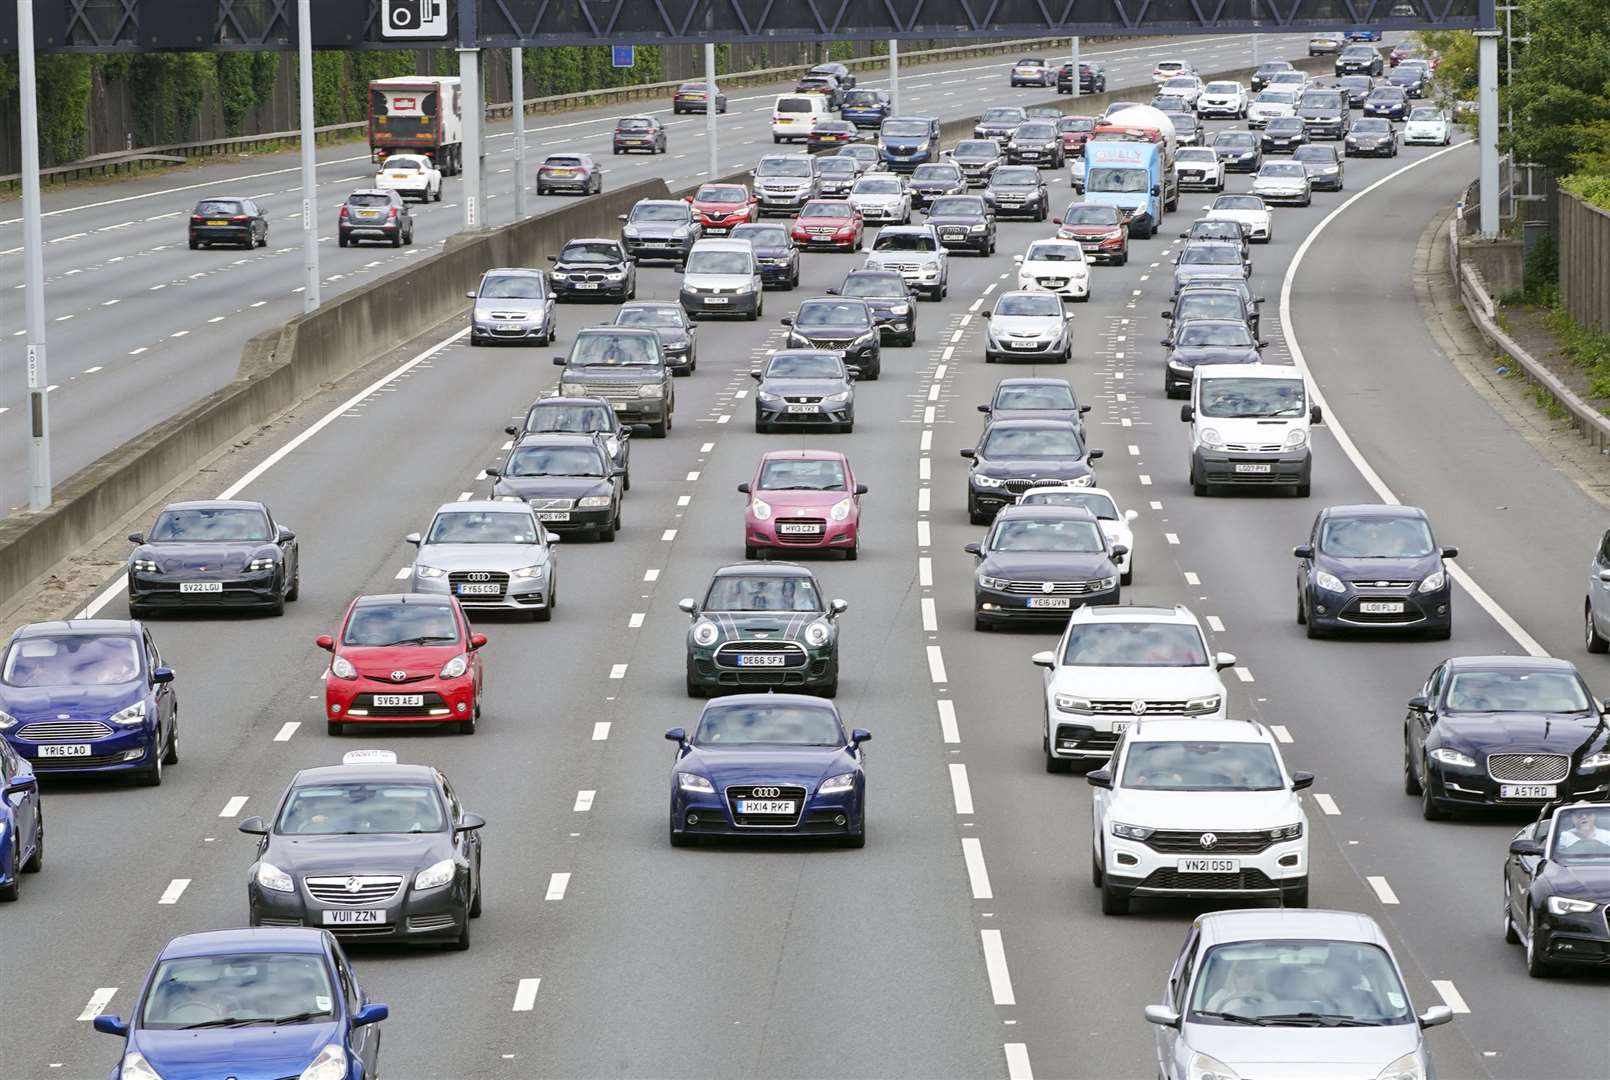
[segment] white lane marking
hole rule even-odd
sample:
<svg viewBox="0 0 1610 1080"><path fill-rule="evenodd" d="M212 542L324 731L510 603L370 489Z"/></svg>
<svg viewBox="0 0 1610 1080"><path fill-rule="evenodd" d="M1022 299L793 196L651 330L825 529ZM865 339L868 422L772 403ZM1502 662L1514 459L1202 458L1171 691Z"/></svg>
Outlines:
<svg viewBox="0 0 1610 1080"><path fill-rule="evenodd" d="M1471 1010L1454 984L1451 980L1437 980L1433 979L1432 984L1447 1006L1456 1014L1469 1014Z"/></svg>
<svg viewBox="0 0 1610 1080"><path fill-rule="evenodd" d="M258 308L265 305L270 301L264 300L259 300L250 304L249 307L254 308Z"/></svg>
<svg viewBox="0 0 1610 1080"><path fill-rule="evenodd" d="M962 330L959 329L954 331L950 339L952 344L958 343L965 334Z"/></svg>
<svg viewBox="0 0 1610 1080"><path fill-rule="evenodd" d="M587 812L592 808L596 793L595 789L583 789L578 791L573 808L573 812Z"/></svg>
<svg viewBox="0 0 1610 1080"><path fill-rule="evenodd" d="M924 480L931 480L931 459L927 457L923 457L919 459L919 479ZM931 431L925 431L924 436L931 435Z"/></svg>
<svg viewBox="0 0 1610 1080"><path fill-rule="evenodd" d="M948 371L948 364L941 363L936 366L932 377L935 382L943 381L947 377Z"/></svg>
<svg viewBox="0 0 1610 1080"><path fill-rule="evenodd" d="M552 873L545 896L545 900L552 901L562 900L568 887L571 876L569 872Z"/></svg>
<svg viewBox="0 0 1610 1080"><path fill-rule="evenodd" d="M1220 633L1225 632L1225 628L1221 619L1215 615L1209 615L1205 617L1211 629Z"/></svg>
<svg viewBox="0 0 1610 1080"><path fill-rule="evenodd" d="M639 628L644 624L645 613L641 612L633 612L629 618L629 629L635 629Z"/></svg>
<svg viewBox="0 0 1610 1080"><path fill-rule="evenodd" d="M1326 793L1314 793L1313 798L1326 816L1339 816L1341 812L1333 797Z"/></svg>
<svg viewBox="0 0 1610 1080"><path fill-rule="evenodd" d="M652 568L645 571L644 582L657 582L661 570L656 568Z"/></svg>
<svg viewBox="0 0 1610 1080"><path fill-rule="evenodd" d="M677 534L677 529L667 529L663 531L661 539L664 542L670 542L674 541Z"/></svg>
<svg viewBox="0 0 1610 1080"><path fill-rule="evenodd" d="M465 491L458 494L457 501L462 502L471 500L473 496L473 491Z"/></svg>
<svg viewBox="0 0 1610 1080"><path fill-rule="evenodd" d="M983 295L987 296L993 292L997 287L997 283L993 282L988 284L983 291ZM1006 277L1003 273L1002 277Z"/></svg>
<svg viewBox="0 0 1610 1080"><path fill-rule="evenodd" d="M937 382L929 387L928 400L932 402L938 401L942 388Z"/></svg>
<svg viewBox="0 0 1610 1080"><path fill-rule="evenodd" d="M934 424L936 415L936 407L932 405L924 407L924 413L923 424L930 425Z"/></svg>
<svg viewBox="0 0 1610 1080"><path fill-rule="evenodd" d="M394 576L394 580L402 580L408 578L412 571L411 566L404 566L397 571Z"/></svg>
<svg viewBox="0 0 1610 1080"><path fill-rule="evenodd" d="M1370 184L1350 197L1325 216L1305 237L1293 256L1282 281L1279 309L1281 332L1295 365L1306 376L1314 402L1324 410L1329 431L1351 463L1382 502L1389 505L1400 505L1401 501L1369 463L1335 415L1314 379L1292 325L1291 300L1295 277L1309 248L1331 222L1365 196L1406 172L1473 143L1463 142L1412 161ZM1446 568L1454 579L1520 647L1533 656L1547 656L1547 650L1458 564L1450 562Z"/></svg>
<svg viewBox="0 0 1610 1080"><path fill-rule="evenodd" d="M1184 577L1187 583L1194 586L1200 585L1200 578L1195 572L1186 571L1184 573Z"/></svg>
<svg viewBox="0 0 1610 1080"><path fill-rule="evenodd" d="M965 764L952 762L948 767L956 813L960 815L970 815L974 813L973 801Z"/></svg>
<svg viewBox="0 0 1610 1080"><path fill-rule="evenodd" d="M969 308L969 312L977 312L982 306L983 302L982 298L973 301Z"/></svg>
<svg viewBox="0 0 1610 1080"><path fill-rule="evenodd" d="M93 992L86 1005L76 1019L81 1022L89 1021L102 1013L117 991L118 987L100 987Z"/></svg>
<svg viewBox="0 0 1610 1080"><path fill-rule="evenodd" d="M181 338L188 335L191 332L188 330L183 330L172 333L171 338Z"/></svg>
<svg viewBox="0 0 1610 1080"><path fill-rule="evenodd" d="M985 900L994 898L980 840L973 837L966 837L961 840L964 858L974 899Z"/></svg>
<svg viewBox="0 0 1610 1080"><path fill-rule="evenodd" d="M937 632L937 618L934 599L925 597L920 600L922 625L925 632Z"/></svg>
<svg viewBox="0 0 1610 1080"><path fill-rule="evenodd" d="M1008 1071L1008 1080L1034 1080L1026 1045L1022 1043L1005 1043L1004 1048Z"/></svg>
<svg viewBox="0 0 1610 1080"><path fill-rule="evenodd" d="M926 513L930 511L931 493L931 489L927 487L919 488L918 497L918 503L917 508L919 513Z"/></svg>
<svg viewBox="0 0 1610 1080"><path fill-rule="evenodd" d="M1146 474L1138 474L1140 482L1143 486L1150 486L1152 482L1150 475Z"/></svg>
<svg viewBox="0 0 1610 1080"><path fill-rule="evenodd" d="M222 818L232 818L237 816L248 800L249 796L238 795L230 797L218 816Z"/></svg>
<svg viewBox="0 0 1610 1080"><path fill-rule="evenodd" d="M609 676L610 680L620 680L625 678L628 667L627 663L618 663L612 665Z"/></svg>
<svg viewBox="0 0 1610 1080"><path fill-rule="evenodd" d="M1244 666L1237 666L1233 669L1242 683L1251 683L1255 681L1254 677L1248 668Z"/></svg>
<svg viewBox="0 0 1610 1080"><path fill-rule="evenodd" d="M715 444L712 442L706 442L701 447L700 453L710 453L714 448Z"/></svg>
<svg viewBox="0 0 1610 1080"><path fill-rule="evenodd" d="M1132 456L1139 456L1141 452L1139 446L1134 444L1128 444L1127 449L1128 453Z"/></svg>
<svg viewBox="0 0 1610 1080"><path fill-rule="evenodd" d="M274 737L274 741L281 742L285 742L289 741L301 725L301 722L292 721L284 723Z"/></svg>
<svg viewBox="0 0 1610 1080"><path fill-rule="evenodd" d="M937 684L947 682L947 675L942 654L941 647L937 645L925 646L931 681Z"/></svg>
<svg viewBox="0 0 1610 1080"><path fill-rule="evenodd" d="M748 389L739 389L733 395L735 400L742 400L746 398L748 393Z"/></svg>
<svg viewBox="0 0 1610 1080"><path fill-rule="evenodd" d="M1164 534L1168 544L1173 545L1179 545L1180 541L1177 534L1169 532Z"/></svg>
<svg viewBox="0 0 1610 1080"><path fill-rule="evenodd" d="M930 531L930 523L926 520L920 520L916 523L917 529L918 545L921 549L929 547L931 542Z"/></svg>
<svg viewBox="0 0 1610 1080"><path fill-rule="evenodd" d="M1279 742L1283 744L1292 744L1294 741L1288 729L1283 725L1271 725L1270 728Z"/></svg>
<svg viewBox="0 0 1610 1080"><path fill-rule="evenodd" d="M694 470L687 473L685 478L687 482L694 482L698 480L701 474L699 470Z"/></svg>
<svg viewBox="0 0 1610 1080"><path fill-rule="evenodd" d="M731 414L723 414L717 418L718 425L730 422Z"/></svg>
<svg viewBox="0 0 1610 1080"><path fill-rule="evenodd" d="M684 507L690 505L692 496L690 495L682 495L678 497L677 506Z"/></svg>
<svg viewBox="0 0 1610 1080"><path fill-rule="evenodd" d="M919 583L920 587L932 587L933 581L931 557L923 556L918 559Z"/></svg>
<svg viewBox="0 0 1610 1080"><path fill-rule="evenodd" d="M611 722L603 721L595 722L593 729L592 736L592 741L604 741L608 738L611 725Z"/></svg>
<svg viewBox="0 0 1610 1080"><path fill-rule="evenodd" d="M1366 881L1375 893L1382 904L1387 905L1397 905L1400 901L1384 876L1367 876Z"/></svg>
<svg viewBox="0 0 1610 1080"><path fill-rule="evenodd" d="M87 368L83 372L83 374L92 374L103 370L103 366L98 365Z"/></svg>
<svg viewBox="0 0 1610 1080"><path fill-rule="evenodd" d="M128 355L133 356L138 356L148 351L148 347L139 347L130 351Z"/></svg>
<svg viewBox="0 0 1610 1080"><path fill-rule="evenodd" d="M946 346L943 351L941 358L945 361L949 361L953 359L955 351L954 346Z"/></svg>
<svg viewBox="0 0 1610 1080"><path fill-rule="evenodd" d="M943 741L948 744L957 744L961 742L954 703L949 700L937 700L937 707L941 728Z"/></svg>
<svg viewBox="0 0 1610 1080"><path fill-rule="evenodd" d="M985 929L980 931L993 1001L998 1006L1008 1006L1016 1004L1002 941L1001 930Z"/></svg>
<svg viewBox="0 0 1610 1080"><path fill-rule="evenodd" d="M541 980L540 978L522 978L518 982L513 1004L512 1011L531 1011L534 1007Z"/></svg>
<svg viewBox="0 0 1610 1080"><path fill-rule="evenodd" d="M191 882L191 878L176 878L171 881L158 900L159 905L173 905L177 903Z"/></svg>

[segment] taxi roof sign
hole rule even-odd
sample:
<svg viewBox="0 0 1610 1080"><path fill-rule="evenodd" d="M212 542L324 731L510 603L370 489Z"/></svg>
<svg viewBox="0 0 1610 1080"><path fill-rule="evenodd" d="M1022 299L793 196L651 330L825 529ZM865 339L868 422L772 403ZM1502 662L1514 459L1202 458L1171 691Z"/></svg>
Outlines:
<svg viewBox="0 0 1610 1080"><path fill-rule="evenodd" d="M342 765L353 765L398 764L398 758L394 751L379 749L360 749L346 752L342 758Z"/></svg>

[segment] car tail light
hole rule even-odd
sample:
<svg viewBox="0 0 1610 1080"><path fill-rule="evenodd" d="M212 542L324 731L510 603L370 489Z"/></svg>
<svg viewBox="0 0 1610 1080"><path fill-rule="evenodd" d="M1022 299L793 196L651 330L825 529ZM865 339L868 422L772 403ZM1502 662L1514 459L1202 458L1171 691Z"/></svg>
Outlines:
<svg viewBox="0 0 1610 1080"><path fill-rule="evenodd" d="M191 219L192 222L199 222L205 219L202 214L192 214Z"/></svg>
<svg viewBox="0 0 1610 1080"><path fill-rule="evenodd" d="M389 219L396 219L398 215L397 207L390 207L388 214Z"/></svg>
<svg viewBox="0 0 1610 1080"><path fill-rule="evenodd" d="M342 218L347 218L349 213L348 205L344 204L340 206L339 217Z"/></svg>
<svg viewBox="0 0 1610 1080"><path fill-rule="evenodd" d="M232 215L231 220L237 222L243 222L248 220L248 216L243 214Z"/></svg>

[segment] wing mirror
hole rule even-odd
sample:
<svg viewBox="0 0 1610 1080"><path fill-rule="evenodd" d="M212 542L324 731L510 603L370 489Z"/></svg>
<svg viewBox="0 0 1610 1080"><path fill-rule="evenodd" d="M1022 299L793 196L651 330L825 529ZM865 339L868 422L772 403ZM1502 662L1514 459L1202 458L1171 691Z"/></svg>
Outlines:
<svg viewBox="0 0 1610 1080"><path fill-rule="evenodd" d="M1415 712L1424 711L1428 706L1428 698L1422 694L1411 696L1407 703L1407 708Z"/></svg>
<svg viewBox="0 0 1610 1080"><path fill-rule="evenodd" d="M1508 848L1510 854L1518 856L1542 856L1544 847L1540 841L1528 838L1519 838L1511 841Z"/></svg>
<svg viewBox="0 0 1610 1080"><path fill-rule="evenodd" d="M751 494L751 486L749 482L742 482L737 485L736 489L739 493L746 494Z"/></svg>
<svg viewBox="0 0 1610 1080"><path fill-rule="evenodd" d="M1078 410L1080 415L1088 414L1093 407L1089 405L1081 405Z"/></svg>
<svg viewBox="0 0 1610 1080"><path fill-rule="evenodd" d="M127 539L132 543L138 545L142 545L146 542L143 532L132 532L127 535Z"/></svg>
<svg viewBox="0 0 1610 1080"><path fill-rule="evenodd" d="M857 483L854 488L854 494L859 495L866 495L869 491L868 485L861 483Z"/></svg>
<svg viewBox="0 0 1610 1080"><path fill-rule="evenodd" d="M509 435L515 436L520 434L519 428L515 425L509 425L504 427L504 432Z"/></svg>
<svg viewBox="0 0 1610 1080"><path fill-rule="evenodd" d="M488 478L496 479L502 475L502 471L500 467L488 467L483 470Z"/></svg>
<svg viewBox="0 0 1610 1080"><path fill-rule="evenodd" d="M1171 321L1175 318L1173 310L1165 310L1160 313L1160 316L1165 320Z"/></svg>
<svg viewBox="0 0 1610 1080"><path fill-rule="evenodd" d="M982 552L981 545L976 542L971 542L964 545L964 551L976 557L982 557Z"/></svg>
<svg viewBox="0 0 1610 1080"><path fill-rule="evenodd" d="M851 734L851 744L857 746L872 739L872 734L867 729L861 728L854 728Z"/></svg>
<svg viewBox="0 0 1610 1080"><path fill-rule="evenodd" d="M1308 560L1314 558L1314 547L1310 544L1297 545L1293 549L1293 554L1296 558Z"/></svg>
<svg viewBox="0 0 1610 1080"><path fill-rule="evenodd" d="M781 325L791 327L793 326L794 322L793 318L790 316L784 316L779 321Z"/></svg>
<svg viewBox="0 0 1610 1080"><path fill-rule="evenodd" d="M1441 550L1441 557L1445 559L1453 559L1458 557L1458 548L1454 546L1444 546Z"/></svg>
<svg viewBox="0 0 1610 1080"><path fill-rule="evenodd" d="M269 825L262 816L252 816L239 822L237 829L242 833L250 835L267 835L269 831Z"/></svg>
<svg viewBox="0 0 1610 1080"><path fill-rule="evenodd" d="M1296 771L1292 773L1292 779L1291 790L1296 791L1308 789L1313 785L1315 778L1314 773L1303 771Z"/></svg>
<svg viewBox="0 0 1610 1080"><path fill-rule="evenodd" d="M982 311L978 313L978 317L985 320L988 320L992 317L992 313L988 311Z"/></svg>
<svg viewBox="0 0 1610 1080"><path fill-rule="evenodd" d="M469 646L472 651L481 649L488 644L488 639L486 635L477 633L471 635L470 639Z"/></svg>
<svg viewBox="0 0 1610 1080"><path fill-rule="evenodd" d="M1138 519L1138 512L1132 509L1124 511L1124 516L1127 521L1132 521Z"/></svg>
<svg viewBox="0 0 1610 1080"><path fill-rule="evenodd" d="M676 742L680 745L685 746L687 741L687 736L684 728L680 727L674 727L667 730L664 735L665 739Z"/></svg>
<svg viewBox="0 0 1610 1080"><path fill-rule="evenodd" d="M405 535L405 542L415 546L422 545L422 537L420 533L416 532L412 532Z"/></svg>
<svg viewBox="0 0 1610 1080"><path fill-rule="evenodd" d="M127 1037L129 1030L129 1024L123 1021L118 1015L103 1014L93 1017L93 1029L100 1033L123 1037Z"/></svg>
<svg viewBox="0 0 1610 1080"><path fill-rule="evenodd" d="M1144 1012L1145 1019L1151 1024L1171 1028L1178 1028L1180 1024L1180 1014L1162 1005L1150 1005L1145 1007Z"/></svg>
<svg viewBox="0 0 1610 1080"><path fill-rule="evenodd" d="M840 294L840 290L836 287L829 287L826 291L827 294L836 296Z"/></svg>
<svg viewBox="0 0 1610 1080"><path fill-rule="evenodd" d="M835 618L847 611L849 605L844 599L835 599L830 602L829 609L830 617Z"/></svg>
<svg viewBox="0 0 1610 1080"><path fill-rule="evenodd" d="M1442 1025L1451 1022L1454 1016L1453 1010L1449 1006L1443 1005L1429 1007L1424 1013L1420 1014L1417 1018L1420 1027L1424 1029Z"/></svg>
<svg viewBox="0 0 1610 1080"><path fill-rule="evenodd" d="M628 215L623 213L624 214L618 214L617 217L619 221L624 222L628 221Z"/></svg>
<svg viewBox="0 0 1610 1080"><path fill-rule="evenodd" d="M1016 264L1021 264L1024 260L1022 255L1013 255L1013 262Z"/></svg>
<svg viewBox="0 0 1610 1080"><path fill-rule="evenodd" d="M1050 669L1055 667L1055 654L1050 651L1042 651L1034 654L1031 658L1031 662L1035 665L1043 668Z"/></svg>
<svg viewBox="0 0 1610 1080"><path fill-rule="evenodd" d="M1215 654L1214 665L1216 669L1222 671L1235 665L1237 658L1234 654L1227 652L1220 651Z"/></svg>
<svg viewBox="0 0 1610 1080"><path fill-rule="evenodd" d="M1120 558L1129 553L1129 548L1125 545L1119 544L1112 547L1111 551L1113 558Z"/></svg>
<svg viewBox="0 0 1610 1080"><path fill-rule="evenodd" d="M1180 409L1180 420L1188 423L1194 419L1194 408L1189 404L1183 404Z"/></svg>
<svg viewBox="0 0 1610 1080"><path fill-rule="evenodd" d="M759 382L763 377L762 372L757 370L751 370L749 374L752 380Z"/></svg>
<svg viewBox="0 0 1610 1080"><path fill-rule="evenodd" d="M554 356L551 360L555 366L565 367L567 361L565 356Z"/></svg>
<svg viewBox="0 0 1610 1080"><path fill-rule="evenodd" d="M678 605L679 609L691 616L697 616L699 608L697 601L691 598L685 598L678 601Z"/></svg>
<svg viewBox="0 0 1610 1080"><path fill-rule="evenodd" d="M561 535L550 530L544 529L544 536L546 544L553 545L561 542Z"/></svg>
<svg viewBox="0 0 1610 1080"><path fill-rule="evenodd" d="M316 646L327 651L333 651L334 645L333 638L329 635L320 635L315 640Z"/></svg>
<svg viewBox="0 0 1610 1080"><path fill-rule="evenodd" d="M1310 406L1309 419L1311 424L1319 424L1323 422L1323 416L1321 407L1317 405Z"/></svg>
<svg viewBox="0 0 1610 1080"><path fill-rule="evenodd" d="M967 459L976 459L976 450L971 448L964 448L959 451L960 457Z"/></svg>
<svg viewBox="0 0 1610 1080"><path fill-rule="evenodd" d="M1104 450L1100 449L1089 449L1086 455L1088 461L1093 461L1101 459L1104 455Z"/></svg>
<svg viewBox="0 0 1610 1080"><path fill-rule="evenodd" d="M477 293L474 291L470 291L466 292L466 298L473 299L477 298Z"/></svg>
<svg viewBox="0 0 1610 1080"><path fill-rule="evenodd" d="M1110 790L1112 786L1112 773L1110 768L1103 768L1094 770L1086 774L1087 783L1090 787Z"/></svg>
<svg viewBox="0 0 1610 1080"><path fill-rule="evenodd" d="M351 1018L351 1023L354 1027L371 1025L383 1021L389 1017L389 1008L386 1004L373 1003L362 1006Z"/></svg>
<svg viewBox="0 0 1610 1080"><path fill-rule="evenodd" d="M459 823L455 828L454 832L464 832L478 830L486 826L486 820L480 815L465 811Z"/></svg>
<svg viewBox="0 0 1610 1080"><path fill-rule="evenodd" d="M977 410L982 413L989 414L992 410L990 404L981 404L977 406ZM1610 571L1606 572L1610 574Z"/></svg>
<svg viewBox="0 0 1610 1080"><path fill-rule="evenodd" d="M175 677L174 669L166 666L158 666L152 670L150 678L153 684L167 684L173 682Z"/></svg>

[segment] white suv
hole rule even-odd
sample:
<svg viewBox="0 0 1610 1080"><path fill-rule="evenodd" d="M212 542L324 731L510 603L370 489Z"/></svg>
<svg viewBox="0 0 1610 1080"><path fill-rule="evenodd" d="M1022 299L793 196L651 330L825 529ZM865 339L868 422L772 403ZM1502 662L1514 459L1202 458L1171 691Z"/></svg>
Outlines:
<svg viewBox="0 0 1610 1080"><path fill-rule="evenodd" d="M1135 722L1119 741L1111 764L1086 776L1092 790L1092 883L1102 890L1102 911L1108 915L1128 913L1131 897L1265 897L1280 899L1286 907L1307 907L1309 891L1308 827L1298 792L1313 784L1312 773L1288 773L1272 732L1261 724L1245 720L1149 719Z"/></svg>
<svg viewBox="0 0 1610 1080"><path fill-rule="evenodd" d="M1044 669L1044 745L1047 772L1069 772L1075 761L1100 762L1109 758L1119 735L1139 718L1155 716L1225 718L1227 692L1218 672L1236 663L1233 654L1212 652L1198 619L1186 607L1087 606L1074 610L1055 650L1033 654L1033 663Z"/></svg>

